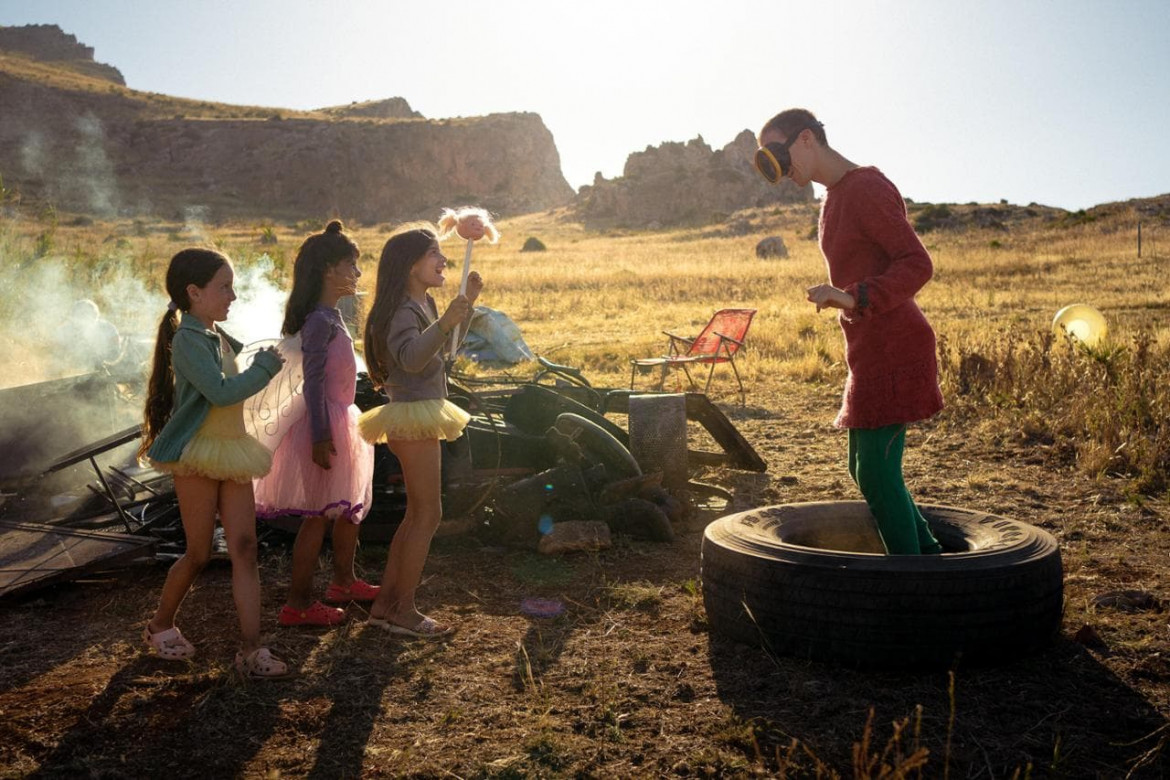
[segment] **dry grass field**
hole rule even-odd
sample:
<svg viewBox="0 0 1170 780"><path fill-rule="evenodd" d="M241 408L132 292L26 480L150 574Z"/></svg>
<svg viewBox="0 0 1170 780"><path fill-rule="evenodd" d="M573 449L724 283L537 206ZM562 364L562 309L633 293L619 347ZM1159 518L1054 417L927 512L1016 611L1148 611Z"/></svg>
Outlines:
<svg viewBox="0 0 1170 780"><path fill-rule="evenodd" d="M946 411L908 435L907 479L918 500L982 509L1039 525L1059 539L1065 568L1065 615L1060 638L1047 652L1003 666L924 672L866 672L774 655L709 634L701 596L699 545L708 514L696 509L672 545L624 541L600 554L556 559L494 546L471 533L437 539L420 593L425 608L461 626L455 640L438 646L396 641L365 627L359 607L341 627L326 631L281 631L274 622L290 574L287 549L263 557L265 630L301 674L283 684L243 684L230 671L235 631L227 565L212 566L187 600L179 622L200 651L194 662L176 669L142 654L138 637L166 571L155 563L0 603L0 777L558 777L562 776L1017 777L1161 777L1170 769L1170 626L1165 615L1170 475L1170 197L1070 214L1041 208L952 206L960 227L923 233L937 272L918 300L939 333ZM629 358L661 353L662 330L695 331L722 305L759 309L741 364L748 402L741 407L728 375L718 375L711 394L769 464L765 475L709 468L694 475L733 492L732 510L782 502L857 498L844 466L845 435L831 427L845 373L835 318L804 303L803 289L823 279L812 205L735 214L749 229L738 235L724 226L669 232L588 233L556 212L504 220L500 244L477 246L473 261L488 283L480 303L508 313L540 356L581 367L597 387L629 384ZM267 255L270 281L280 287L302 236L317 223L204 225L93 221L24 207L10 209L0 228L0 326L10 346L4 385L42 375L44 358L37 349L55 323L44 312L86 289L124 333L149 332L162 310L161 276L170 255L188 244L212 242L229 253L243 272ZM1086 352L1048 335L1054 312L1079 301L1103 311L1112 331L1105 345ZM369 288L389 225L355 225ZM567 609L555 619L528 618L518 607L525 596L557 598ZM782 235L791 252L787 259L759 260L752 249L764 235ZM358 563L376 577L386 549L367 544ZM973 227L977 210L1000 211L998 227ZM529 235L548 246L545 252L519 252ZM1136 251L1137 221L1144 222L1143 258ZM1118 600L1118 591L1144 592L1150 599ZM517 366L510 376L531 377L534 366Z"/></svg>

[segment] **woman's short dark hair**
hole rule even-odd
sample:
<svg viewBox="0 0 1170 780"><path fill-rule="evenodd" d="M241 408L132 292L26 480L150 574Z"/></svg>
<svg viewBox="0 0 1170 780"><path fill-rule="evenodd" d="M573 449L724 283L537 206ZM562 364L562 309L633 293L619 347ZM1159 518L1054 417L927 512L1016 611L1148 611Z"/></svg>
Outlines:
<svg viewBox="0 0 1170 780"><path fill-rule="evenodd" d="M804 129L810 129L817 140L822 146L828 147L827 139L823 127L812 112L806 109L794 108L781 112L768 121L759 133L758 139L771 132L779 133L787 140Z"/></svg>

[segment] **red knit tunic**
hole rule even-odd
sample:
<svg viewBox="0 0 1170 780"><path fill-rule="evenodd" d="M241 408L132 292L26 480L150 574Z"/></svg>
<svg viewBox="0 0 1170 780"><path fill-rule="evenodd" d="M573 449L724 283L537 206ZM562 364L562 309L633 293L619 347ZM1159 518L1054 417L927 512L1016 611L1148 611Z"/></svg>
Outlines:
<svg viewBox="0 0 1170 780"><path fill-rule="evenodd" d="M852 311L840 310L839 321L845 338L848 373L841 409L834 423L841 428L874 428L930 418L944 406L939 384L934 332L913 298L932 276L932 260L909 223L905 203L896 187L875 167L852 168L824 194L818 233L831 284L851 294L858 305Z"/></svg>

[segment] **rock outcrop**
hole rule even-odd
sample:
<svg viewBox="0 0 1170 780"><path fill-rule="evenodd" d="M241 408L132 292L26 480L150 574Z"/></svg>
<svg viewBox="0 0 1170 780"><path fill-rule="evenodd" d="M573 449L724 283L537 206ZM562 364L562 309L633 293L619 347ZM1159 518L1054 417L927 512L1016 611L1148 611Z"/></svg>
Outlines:
<svg viewBox="0 0 1170 780"><path fill-rule="evenodd" d="M25 55L0 54L0 174L6 187L19 189L23 197L48 200L64 210L99 214L181 216L196 208L209 219L232 217L301 218L334 214L368 223L437 217L440 207L473 204L503 215L541 210L567 203L574 193L563 177L553 137L536 113L514 113L455 119L423 120L402 97L305 112L194 101L136 91L29 60Z"/></svg>
<svg viewBox="0 0 1170 780"><path fill-rule="evenodd" d="M356 102L343 106L337 106L320 109L321 113L338 117L358 117L388 119L419 119L424 118L422 114L414 110L404 98L396 97L383 100Z"/></svg>
<svg viewBox="0 0 1170 780"><path fill-rule="evenodd" d="M41 62L54 63L77 72L125 86L125 81L120 71L112 66L95 62L93 48L80 43L75 36L64 33L57 25L28 25L19 27L0 27L0 51L19 53Z"/></svg>
<svg viewBox="0 0 1170 780"><path fill-rule="evenodd" d="M756 149L755 137L746 129L723 149L715 151L700 137L685 143L669 142L629 156L621 177L608 181L598 174L593 184L581 188L572 204L575 214L587 225L593 227L640 227L698 225L721 221L734 211L744 208L813 200L812 186L799 188L788 179L775 187L764 181L753 168L752 158Z"/></svg>

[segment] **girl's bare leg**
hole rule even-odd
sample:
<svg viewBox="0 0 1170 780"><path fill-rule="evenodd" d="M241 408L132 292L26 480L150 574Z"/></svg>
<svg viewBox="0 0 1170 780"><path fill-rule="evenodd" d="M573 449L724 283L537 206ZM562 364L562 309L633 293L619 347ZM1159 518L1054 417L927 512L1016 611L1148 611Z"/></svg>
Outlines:
<svg viewBox="0 0 1170 780"><path fill-rule="evenodd" d="M441 444L437 440L389 442L392 451L399 459L407 492L407 507L405 516L392 541L379 595L371 605L370 614L372 618L383 618L403 626L414 627L425 617L416 608L415 595L429 550L430 543L442 517L441 494Z"/></svg>
<svg viewBox="0 0 1170 780"><path fill-rule="evenodd" d="M261 592L258 572L255 504L252 483L220 482L219 509L232 566L232 589L241 631L241 648L245 655L260 647L260 610Z"/></svg>
<svg viewBox="0 0 1170 780"><path fill-rule="evenodd" d="M178 609L193 583L210 559L218 500L218 482L207 478L195 476L174 476L174 485L179 505L186 544L185 553L171 566L164 583L157 611L147 623L148 630L153 634L173 627Z"/></svg>
<svg viewBox="0 0 1170 780"><path fill-rule="evenodd" d="M356 578L354 572L354 563L359 536L360 525L352 522L345 515L334 519L332 534L333 564L333 572L332 583L345 588L352 586Z"/></svg>
<svg viewBox="0 0 1170 780"><path fill-rule="evenodd" d="M305 610L312 604L313 576L315 572L326 529L325 518L320 516L304 518L295 540L292 553L291 582L286 602L292 609Z"/></svg>

